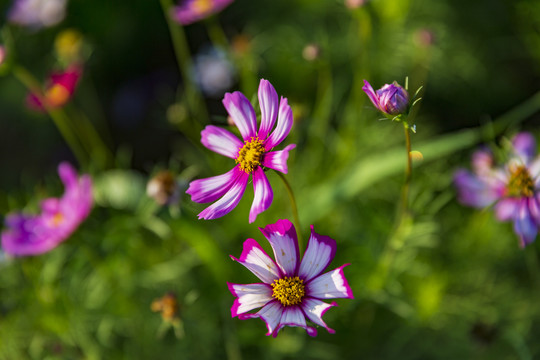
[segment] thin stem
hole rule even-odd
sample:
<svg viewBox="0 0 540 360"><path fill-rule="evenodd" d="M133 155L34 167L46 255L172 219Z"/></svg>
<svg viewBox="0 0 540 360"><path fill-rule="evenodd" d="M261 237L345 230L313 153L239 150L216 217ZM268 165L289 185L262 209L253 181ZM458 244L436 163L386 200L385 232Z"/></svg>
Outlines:
<svg viewBox="0 0 540 360"><path fill-rule="evenodd" d="M409 127L407 122L403 121L404 130L405 134L406 145L407 165L405 173L405 178L402 190L402 213L408 212L408 203L409 191L412 174L412 167L411 148L411 144Z"/></svg>
<svg viewBox="0 0 540 360"><path fill-rule="evenodd" d="M69 126L69 120L63 111L59 109L51 109L45 104L43 104L45 109L55 124L64 139L81 165L86 167L87 163L87 157L81 145L77 140L75 135ZM20 66L14 66L12 70L13 74L30 92L37 94L41 93L41 88L39 82L24 68Z"/></svg>
<svg viewBox="0 0 540 360"><path fill-rule="evenodd" d="M161 0L160 2L167 22L175 54L180 72L184 81L187 105L191 111L199 117L203 122L207 122L208 116L206 109L203 105L203 101L201 95L196 86L192 83L190 78L191 56L183 27L172 19L170 12L173 7L172 0Z"/></svg>
<svg viewBox="0 0 540 360"><path fill-rule="evenodd" d="M283 182L288 193L291 204L291 207L297 234L299 246L299 249L303 249L303 241L301 229L297 207L295 197L292 189L289 183L285 177L281 172L276 171L277 175L280 177Z"/></svg>
<svg viewBox="0 0 540 360"><path fill-rule="evenodd" d="M206 20L206 24L208 35L214 47L219 47L224 51L228 51L229 47L229 43L227 38L221 25L217 17L216 16L212 16Z"/></svg>

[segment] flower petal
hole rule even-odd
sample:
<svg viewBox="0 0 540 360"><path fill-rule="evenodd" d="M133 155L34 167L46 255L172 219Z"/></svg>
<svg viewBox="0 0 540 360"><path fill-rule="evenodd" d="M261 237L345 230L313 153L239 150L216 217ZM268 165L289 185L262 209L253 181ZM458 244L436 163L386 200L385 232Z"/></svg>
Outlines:
<svg viewBox="0 0 540 360"><path fill-rule="evenodd" d="M497 200L500 196L498 189L493 184L488 182L483 178L481 178L465 170L460 169L454 174L454 182L458 191L458 200L463 204L474 207L480 208L488 206Z"/></svg>
<svg viewBox="0 0 540 360"><path fill-rule="evenodd" d="M243 245L243 251L241 255L238 259L231 255L232 259L239 262L248 269L262 281L267 284L271 284L274 280L279 278L279 271L275 262L271 259L260 245L253 239L247 239Z"/></svg>
<svg viewBox="0 0 540 360"><path fill-rule="evenodd" d="M201 133L201 142L204 146L213 151L219 154L235 159L238 155L239 149L242 149L243 144L237 137L227 130L213 125L208 125Z"/></svg>
<svg viewBox="0 0 540 360"><path fill-rule="evenodd" d="M526 165L532 160L536 152L536 142L534 138L530 133L526 132L522 132L515 135L512 140L514 151L516 155L520 157L521 161Z"/></svg>
<svg viewBox="0 0 540 360"><path fill-rule="evenodd" d="M288 220L279 220L274 224L270 224L263 228L259 228L261 231L271 244L277 264L280 270L282 275L291 276L295 276L297 272L299 260L299 251L296 231L292 223Z"/></svg>
<svg viewBox="0 0 540 360"><path fill-rule="evenodd" d="M301 327L305 329L310 336L316 336L317 334L316 329L310 326L307 326L306 321L304 314L299 306L290 306L284 308L279 325L275 330L272 337L276 337L279 331L285 326L297 327Z"/></svg>
<svg viewBox="0 0 540 360"><path fill-rule="evenodd" d="M78 181L78 176L76 171L74 167L70 164L66 162L63 162L59 164L58 169L58 174L66 189L68 189L77 185Z"/></svg>
<svg viewBox="0 0 540 360"><path fill-rule="evenodd" d="M20 256L37 255L45 253L55 248L60 242L57 236L46 236L49 235L35 229L43 228L41 216L14 214L6 216L5 223L8 228L3 230L1 234L1 243L3 251L14 256Z"/></svg>
<svg viewBox="0 0 540 360"><path fill-rule="evenodd" d="M217 201L204 210L198 215L200 219L213 219L221 217L228 213L237 206L242 197L246 187L249 178L249 174L242 171L238 171L239 175L236 179L235 183L231 186L229 190Z"/></svg>
<svg viewBox="0 0 540 360"><path fill-rule="evenodd" d="M535 222L531 216L528 206L527 199L523 199L519 205L518 211L515 215L514 220L514 230L520 240L520 244L522 248L534 241L538 232L538 229Z"/></svg>
<svg viewBox="0 0 540 360"><path fill-rule="evenodd" d="M336 330L330 329L322 319L322 317L328 309L338 305L334 302L329 304L317 299L311 298L304 298L302 302L302 310L309 320L316 324L325 328L329 333L334 334Z"/></svg>
<svg viewBox="0 0 540 360"><path fill-rule="evenodd" d="M248 99L240 92L237 91L232 93L226 93L223 100L224 106L242 135L244 141L247 141L256 136L256 117L254 109Z"/></svg>
<svg viewBox="0 0 540 360"><path fill-rule="evenodd" d="M311 226L311 235L309 239L306 251L301 262L298 274L302 278L307 282L308 281L321 274L327 267L334 258L336 250L336 241L330 237L321 235L314 232L313 224Z"/></svg>
<svg viewBox="0 0 540 360"><path fill-rule="evenodd" d="M192 201L199 203L206 203L215 201L221 197L231 188L243 171L239 170L238 167L235 167L228 172L224 174L208 178L194 180L190 183L186 193L192 196L191 197Z"/></svg>
<svg viewBox="0 0 540 360"><path fill-rule="evenodd" d="M494 208L495 214L497 219L501 221L506 221L511 220L518 211L519 207L519 199L513 198L505 198L498 201Z"/></svg>
<svg viewBox="0 0 540 360"><path fill-rule="evenodd" d="M254 197L252 205L249 216L249 223L255 222L257 215L261 213L269 208L272 202L273 198L273 192L269 182L261 167L257 167L252 174L253 175Z"/></svg>
<svg viewBox="0 0 540 360"><path fill-rule="evenodd" d="M278 109L278 96L276 91L272 85L268 80L261 79L258 91L258 95L261 112L261 121L260 128L257 135L260 139L266 139L268 135L273 127L275 122Z"/></svg>
<svg viewBox="0 0 540 360"><path fill-rule="evenodd" d="M266 324L268 332L265 334L268 336L277 334L276 329L279 324L284 310L280 303L276 301L272 301L267 304L258 312L254 314L243 314L239 315L239 319L243 320L253 318L261 318Z"/></svg>
<svg viewBox="0 0 540 360"><path fill-rule="evenodd" d="M381 108L378 97L373 88L367 80L364 80L364 85L362 89L367 95L373 104L376 108L382 111L385 111Z"/></svg>
<svg viewBox="0 0 540 360"><path fill-rule="evenodd" d="M279 106L279 111L277 123L276 127L269 137L267 139L265 143L265 148L267 152L282 142L286 138L290 131L292 127L293 123L293 115L291 107L288 104L287 98L282 97Z"/></svg>
<svg viewBox="0 0 540 360"><path fill-rule="evenodd" d="M353 298L352 291L344 275L343 270L344 267L351 264L346 264L334 270L321 275L313 279L306 284L306 296L314 297L318 299L339 298Z"/></svg>
<svg viewBox="0 0 540 360"><path fill-rule="evenodd" d="M296 146L295 144L291 144L287 146L282 150L278 151L274 151L266 153L263 159L262 164L264 166L286 174L288 171L287 162L289 155L289 151L295 148Z"/></svg>
<svg viewBox="0 0 540 360"><path fill-rule="evenodd" d="M231 316L234 317L254 309L265 305L272 300L272 289L269 285L261 283L249 284L239 284L227 283L229 289L236 298L231 309Z"/></svg>

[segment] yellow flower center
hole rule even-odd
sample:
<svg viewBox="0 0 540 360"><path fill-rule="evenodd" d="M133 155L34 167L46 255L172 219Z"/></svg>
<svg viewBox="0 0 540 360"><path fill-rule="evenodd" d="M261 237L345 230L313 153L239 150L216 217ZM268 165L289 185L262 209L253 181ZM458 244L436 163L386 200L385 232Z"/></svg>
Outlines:
<svg viewBox="0 0 540 360"><path fill-rule="evenodd" d="M50 221L50 225L53 227L57 227L64 221L64 217L62 213L59 212L55 214Z"/></svg>
<svg viewBox="0 0 540 360"><path fill-rule="evenodd" d="M286 277L274 280L274 281L271 285L273 289L272 297L280 301L283 306L287 306L299 304L302 300L305 295L305 286L302 280L297 276L293 277Z"/></svg>
<svg viewBox="0 0 540 360"><path fill-rule="evenodd" d="M60 84L53 84L46 92L45 97L49 106L54 107L58 107L63 105L69 100L70 94L68 90L64 86Z"/></svg>
<svg viewBox="0 0 540 360"><path fill-rule="evenodd" d="M523 165L514 167L510 171L510 179L506 188L508 196L515 197L530 197L534 195L534 182L527 168Z"/></svg>
<svg viewBox="0 0 540 360"><path fill-rule="evenodd" d="M252 137L250 141L246 141L243 147L239 150L237 158L235 159L236 163L240 164L240 168L244 171L249 174L253 172L257 167L261 165L262 157L265 151L263 144L257 137Z"/></svg>
<svg viewBox="0 0 540 360"><path fill-rule="evenodd" d="M197 13L204 14L208 12L212 9L212 0L195 0L192 4L193 8Z"/></svg>

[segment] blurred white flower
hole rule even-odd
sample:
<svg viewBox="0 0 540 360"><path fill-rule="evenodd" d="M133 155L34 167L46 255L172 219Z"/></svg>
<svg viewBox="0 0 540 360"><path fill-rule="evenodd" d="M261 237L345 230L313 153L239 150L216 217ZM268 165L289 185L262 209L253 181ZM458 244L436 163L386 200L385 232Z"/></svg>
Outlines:
<svg viewBox="0 0 540 360"><path fill-rule="evenodd" d="M221 97L234 84L236 72L231 62L227 59L225 53L220 49L212 48L205 49L195 56L194 63L194 78L204 94L213 97Z"/></svg>
<svg viewBox="0 0 540 360"><path fill-rule="evenodd" d="M67 0L16 0L9 12L8 18L10 22L25 26L31 27L37 29L44 27L49 27L57 24L65 18Z"/></svg>

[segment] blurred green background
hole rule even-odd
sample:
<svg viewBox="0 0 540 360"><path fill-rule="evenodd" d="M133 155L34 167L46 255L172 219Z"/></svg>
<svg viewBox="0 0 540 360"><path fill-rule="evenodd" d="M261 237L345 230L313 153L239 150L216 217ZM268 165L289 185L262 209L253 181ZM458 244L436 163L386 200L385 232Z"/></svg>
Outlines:
<svg viewBox="0 0 540 360"><path fill-rule="evenodd" d="M472 151L481 143L502 144L517 131L526 130L540 137L540 93L540 2L531 0L372 0L352 10L339 0L279 0L263 2L236 0L216 17L183 28L193 57L221 40L226 55L235 70L229 91L239 90L255 100L259 78L268 79L293 108L295 123L286 143L298 144L289 159L289 180L297 198L304 238L313 223L317 232L335 238L339 246L332 268L351 262L345 273L356 299L337 299L338 305L324 316L335 335L322 330L312 339L302 329L286 328L275 338L265 337L266 328L261 320L242 321L229 316L233 300L225 282L255 283L255 276L228 257L240 255L244 239L254 238L271 251L258 228L292 215L285 187L273 172L268 173L275 194L273 205L252 224L247 223L253 192L249 188L239 206L225 217L210 221L197 220L197 215L207 205L194 203L183 193L176 205L161 207L145 194L146 181L161 169L171 169L185 185L190 180L228 172L233 161L201 147L199 132L205 124L226 124L221 94L204 96L200 113L186 111L185 78L180 75L164 12L158 1L69 0L66 18L59 25L37 31L5 24L11 1L0 2L1 23L14 44L13 60L43 81L57 62L53 51L55 38L63 29L79 30L89 50L81 81L65 113L92 123L112 154L111 161L78 163L48 115L29 110L25 105L26 88L7 70L0 79L0 214L37 211L41 199L62 194L55 168L60 161L69 160L94 177L96 204L92 213L72 237L47 255L25 258L2 258L0 265L0 359L532 359L540 357L536 336L540 330L538 242L520 250L511 223L497 223L490 209L478 211L461 206L456 200L451 178L458 167L468 167ZM412 135L412 147L424 155L415 164L410 195L413 218L394 232L406 158L402 125L381 119L361 89L365 78L376 88L396 80L403 85L407 75L412 93L423 84L422 100L413 113L418 132ZM177 295L184 334L174 332L151 307L152 301L170 292ZM315 59L304 52L309 43L317 47Z"/></svg>

